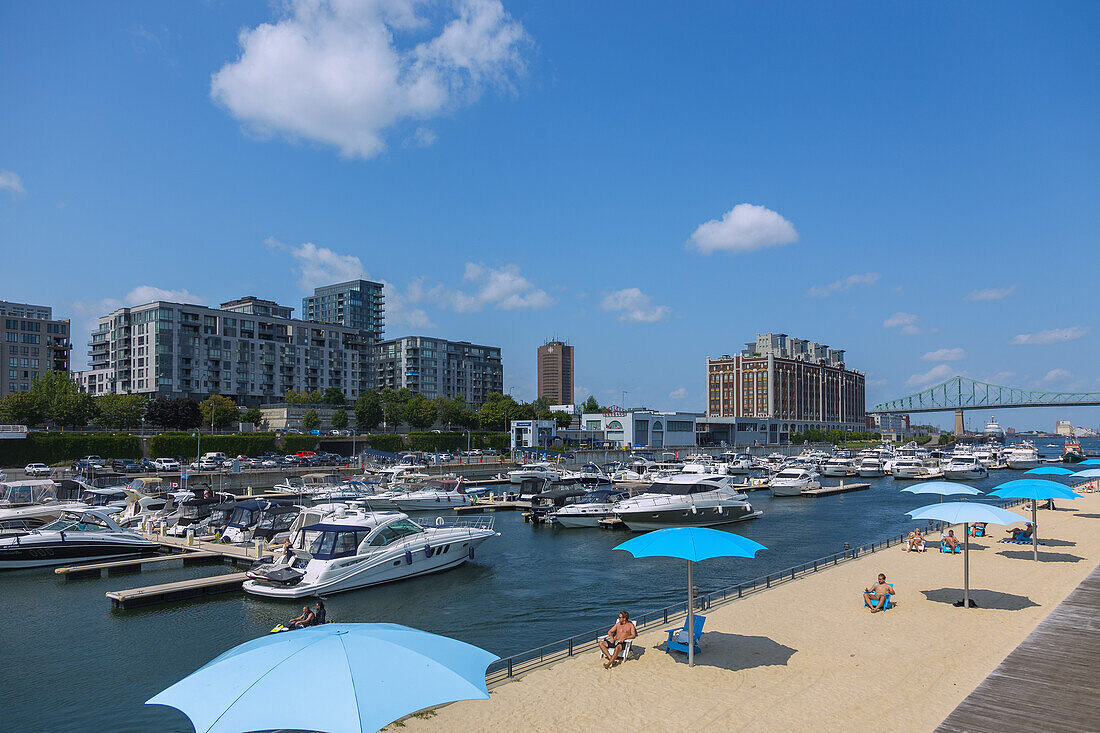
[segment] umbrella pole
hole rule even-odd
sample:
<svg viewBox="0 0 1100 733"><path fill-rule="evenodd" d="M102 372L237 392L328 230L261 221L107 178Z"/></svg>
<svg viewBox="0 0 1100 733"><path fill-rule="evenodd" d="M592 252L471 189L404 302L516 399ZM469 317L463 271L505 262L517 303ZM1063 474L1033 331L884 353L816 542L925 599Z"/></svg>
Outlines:
<svg viewBox="0 0 1100 733"><path fill-rule="evenodd" d="M1032 513L1032 529L1033 551L1033 559L1037 561L1038 557L1037 544L1038 546L1037 527L1037 520L1036 515L1037 503L1037 499L1032 499L1032 503L1031 507Z"/></svg>
<svg viewBox="0 0 1100 733"><path fill-rule="evenodd" d="M691 560L688 560L688 597L687 618L688 640L688 655L689 667L694 667L694 628L693 573L693 564Z"/></svg>
<svg viewBox="0 0 1100 733"><path fill-rule="evenodd" d="M970 608L969 591L969 565L968 561L969 553L969 523L964 523L964 608Z"/></svg>

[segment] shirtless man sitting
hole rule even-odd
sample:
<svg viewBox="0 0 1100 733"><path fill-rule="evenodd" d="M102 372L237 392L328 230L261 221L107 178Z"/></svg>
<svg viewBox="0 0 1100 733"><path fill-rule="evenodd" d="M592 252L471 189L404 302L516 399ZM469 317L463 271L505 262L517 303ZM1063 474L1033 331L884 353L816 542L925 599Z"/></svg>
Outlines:
<svg viewBox="0 0 1100 733"><path fill-rule="evenodd" d="M885 574L880 573L876 583L865 589L863 596L866 605L870 606L872 613L883 610L887 595L894 595L894 590L892 584L887 583Z"/></svg>
<svg viewBox="0 0 1100 733"><path fill-rule="evenodd" d="M599 640L598 644L601 651L606 660L604 664L605 669L618 664L618 658L626 641L636 638L637 634L635 624L630 621L628 612L621 611L616 622L609 630L608 634Z"/></svg>
<svg viewBox="0 0 1100 733"><path fill-rule="evenodd" d="M941 540L941 542L946 544L953 553L962 543L954 534L954 530L948 530L947 534Z"/></svg>

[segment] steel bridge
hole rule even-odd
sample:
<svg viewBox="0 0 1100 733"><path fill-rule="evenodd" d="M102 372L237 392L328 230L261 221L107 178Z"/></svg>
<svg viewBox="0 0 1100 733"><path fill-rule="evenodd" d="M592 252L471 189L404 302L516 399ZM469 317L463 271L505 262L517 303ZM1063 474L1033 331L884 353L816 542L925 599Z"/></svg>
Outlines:
<svg viewBox="0 0 1100 733"><path fill-rule="evenodd" d="M930 412L955 411L955 433L963 432L963 414L964 410L1060 406L1064 407L1087 406L1100 406L1100 392L1055 392L1023 389L990 384L960 376L956 376L912 395L880 403L871 409L868 413L899 414Z"/></svg>

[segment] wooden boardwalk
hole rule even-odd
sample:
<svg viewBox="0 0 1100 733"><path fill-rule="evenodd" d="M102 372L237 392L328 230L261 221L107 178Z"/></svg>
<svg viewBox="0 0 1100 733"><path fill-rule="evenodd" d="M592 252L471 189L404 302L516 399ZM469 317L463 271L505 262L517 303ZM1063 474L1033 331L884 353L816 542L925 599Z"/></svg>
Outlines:
<svg viewBox="0 0 1100 733"><path fill-rule="evenodd" d="M997 733L1033 731L1076 733L1100 730L1100 697L1096 693L1096 681L1100 674L1100 566L1098 566L945 720L937 729L937 733Z"/></svg>
<svg viewBox="0 0 1100 733"><path fill-rule="evenodd" d="M246 579L246 573L240 572L181 581L139 588L109 592L105 594L115 608L128 608L158 604L239 590Z"/></svg>
<svg viewBox="0 0 1100 733"><path fill-rule="evenodd" d="M224 556L219 553L207 551L188 552L169 555L158 555L147 557L57 568L54 570L55 574L62 575L67 579L94 577L101 577L104 570L109 575L120 572L140 572L147 566L152 565L161 566L166 563L178 561L184 565L188 565L201 562L220 562Z"/></svg>
<svg viewBox="0 0 1100 733"><path fill-rule="evenodd" d="M840 485L834 486L824 486L818 489L807 489L802 491L800 495L804 497L816 498L820 497L836 495L851 492L870 489L870 483L851 483L847 484L841 483Z"/></svg>

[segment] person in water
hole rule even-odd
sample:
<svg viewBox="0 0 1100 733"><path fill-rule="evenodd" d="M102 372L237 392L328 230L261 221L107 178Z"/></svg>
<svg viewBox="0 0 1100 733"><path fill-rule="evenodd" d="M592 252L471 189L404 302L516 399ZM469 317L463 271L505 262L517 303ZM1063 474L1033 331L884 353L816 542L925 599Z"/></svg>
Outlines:
<svg viewBox="0 0 1100 733"><path fill-rule="evenodd" d="M307 605L302 610L302 615L290 620L287 627L292 630L304 628L313 625L315 617L313 613Z"/></svg>

